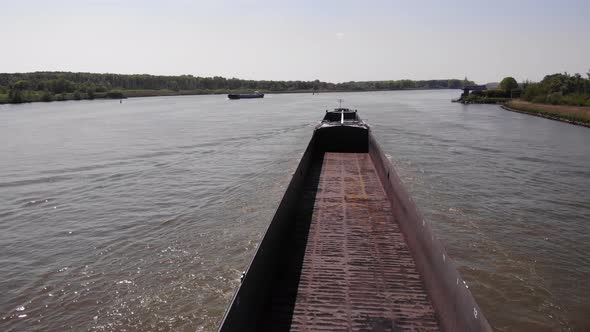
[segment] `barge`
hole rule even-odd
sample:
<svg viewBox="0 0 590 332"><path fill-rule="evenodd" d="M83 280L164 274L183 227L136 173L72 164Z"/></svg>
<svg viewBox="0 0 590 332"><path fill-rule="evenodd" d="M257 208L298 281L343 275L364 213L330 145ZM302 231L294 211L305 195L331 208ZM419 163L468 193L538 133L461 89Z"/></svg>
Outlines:
<svg viewBox="0 0 590 332"><path fill-rule="evenodd" d="M325 117L317 127L264 236L224 316L218 331L492 331L490 326L453 263L403 186L391 163L383 152L367 124L360 119L356 110L339 108L326 112Z"/></svg>
<svg viewBox="0 0 590 332"><path fill-rule="evenodd" d="M249 94L228 94L228 98L231 99L245 99L260 98L264 98L264 94L262 93L251 93Z"/></svg>

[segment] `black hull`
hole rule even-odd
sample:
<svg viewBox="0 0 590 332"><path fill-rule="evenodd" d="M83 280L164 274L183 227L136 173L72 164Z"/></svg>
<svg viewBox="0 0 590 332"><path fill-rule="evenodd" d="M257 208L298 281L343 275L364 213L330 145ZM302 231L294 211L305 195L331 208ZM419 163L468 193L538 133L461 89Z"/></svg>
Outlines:
<svg viewBox="0 0 590 332"><path fill-rule="evenodd" d="M367 125L332 124L316 129L250 265L225 315L219 331L362 330L378 331L401 330L444 331L492 331L490 326L453 263L405 189L390 161L385 155Z"/></svg>
<svg viewBox="0 0 590 332"><path fill-rule="evenodd" d="M228 94L228 98L231 99L235 100L236 99L249 99L260 98L264 98L264 94Z"/></svg>

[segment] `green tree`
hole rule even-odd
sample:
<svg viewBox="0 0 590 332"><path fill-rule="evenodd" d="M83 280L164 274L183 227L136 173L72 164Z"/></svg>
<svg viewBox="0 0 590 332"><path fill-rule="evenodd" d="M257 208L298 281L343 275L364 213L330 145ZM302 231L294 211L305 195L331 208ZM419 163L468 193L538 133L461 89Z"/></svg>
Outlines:
<svg viewBox="0 0 590 332"><path fill-rule="evenodd" d="M315 91L319 90L320 82L320 81L316 79L317 80L313 81L313 90Z"/></svg>
<svg viewBox="0 0 590 332"><path fill-rule="evenodd" d="M45 102L49 102L52 101L52 94L48 91L44 91L41 97L41 100Z"/></svg>
<svg viewBox="0 0 590 332"><path fill-rule="evenodd" d="M10 89L8 95L8 102L13 103L21 103L25 101L23 97L23 93L21 90L15 89Z"/></svg>
<svg viewBox="0 0 590 332"><path fill-rule="evenodd" d="M28 80L20 80L12 84L12 89L23 91L29 89L30 83Z"/></svg>
<svg viewBox="0 0 590 332"><path fill-rule="evenodd" d="M122 91L118 90L111 90L113 91L109 91L106 95L107 98L114 99L122 99L126 98Z"/></svg>
<svg viewBox="0 0 590 332"><path fill-rule="evenodd" d="M18 80L12 84L10 89L8 93L8 102L13 103L21 103L26 101L24 97L24 92L28 89L29 85L29 81L25 80Z"/></svg>
<svg viewBox="0 0 590 332"><path fill-rule="evenodd" d="M506 77L500 82L499 86L499 90L500 89L506 92L506 93L510 93L513 89L517 89L519 87L517 81L512 77Z"/></svg>
<svg viewBox="0 0 590 332"><path fill-rule="evenodd" d="M449 79L451 80L448 80L447 85L446 87L450 89L457 89L461 88L462 84L461 86L462 82L459 80L453 79Z"/></svg>

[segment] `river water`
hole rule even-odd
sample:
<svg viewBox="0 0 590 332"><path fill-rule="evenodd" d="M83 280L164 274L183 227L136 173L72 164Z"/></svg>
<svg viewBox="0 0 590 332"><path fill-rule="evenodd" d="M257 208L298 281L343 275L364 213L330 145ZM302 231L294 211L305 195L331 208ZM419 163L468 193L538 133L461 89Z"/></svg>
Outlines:
<svg viewBox="0 0 590 332"><path fill-rule="evenodd" d="M491 105L462 105L449 102L460 92L454 90L391 92L269 95L263 99L230 101L221 96L193 96L107 100L0 105L0 331L215 331L243 271L256 247L311 136L315 124L340 97L372 125L374 133L462 273L491 324L497 331L590 331L590 129L507 111Z"/></svg>

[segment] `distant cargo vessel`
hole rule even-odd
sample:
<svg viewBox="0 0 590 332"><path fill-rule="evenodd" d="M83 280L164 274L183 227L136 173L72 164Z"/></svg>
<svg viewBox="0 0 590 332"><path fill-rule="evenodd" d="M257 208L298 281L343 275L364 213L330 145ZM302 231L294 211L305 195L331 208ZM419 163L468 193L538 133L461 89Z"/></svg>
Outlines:
<svg viewBox="0 0 590 332"><path fill-rule="evenodd" d="M489 332L491 328L454 264L402 184L393 166L381 149L367 124L359 118L357 112L344 108L338 108L333 111L327 111L323 120L317 127L262 240L223 319L219 331L456 331Z"/></svg>
<svg viewBox="0 0 590 332"><path fill-rule="evenodd" d="M264 98L264 94L262 93L253 93L251 94L228 94L228 98L231 99L243 99L260 98Z"/></svg>

